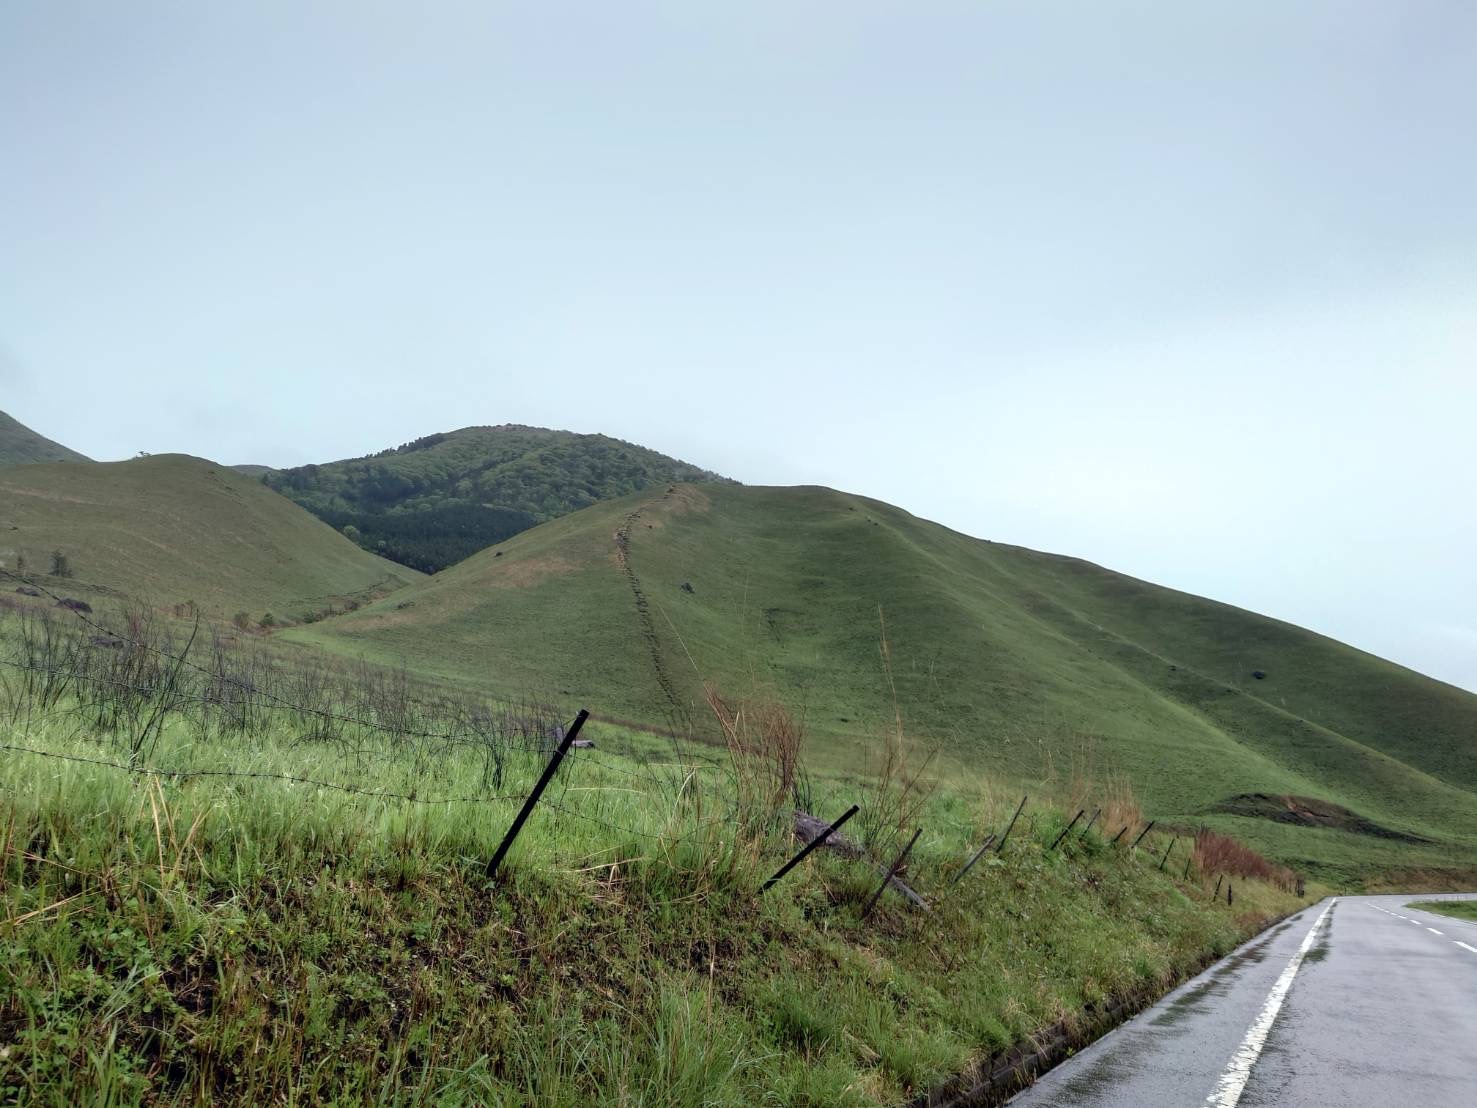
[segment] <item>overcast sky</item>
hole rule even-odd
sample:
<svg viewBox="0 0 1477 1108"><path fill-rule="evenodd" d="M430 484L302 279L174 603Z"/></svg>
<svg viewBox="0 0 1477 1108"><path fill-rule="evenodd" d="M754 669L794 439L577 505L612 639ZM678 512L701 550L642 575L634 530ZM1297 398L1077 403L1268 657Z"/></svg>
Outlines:
<svg viewBox="0 0 1477 1108"><path fill-rule="evenodd" d="M465 424L515 422L606 433L666 451L751 483L823 483L885 499L974 535L1068 554L1293 621L1477 690L1477 4L1451 3L806 3L183 3L9 0L0 7L0 409L99 459L170 450L280 466L357 455Z"/></svg>

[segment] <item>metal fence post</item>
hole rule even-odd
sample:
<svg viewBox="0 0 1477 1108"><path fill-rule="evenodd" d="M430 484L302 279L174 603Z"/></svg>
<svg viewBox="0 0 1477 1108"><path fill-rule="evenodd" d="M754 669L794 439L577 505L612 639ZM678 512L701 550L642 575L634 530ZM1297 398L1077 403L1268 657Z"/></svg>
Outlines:
<svg viewBox="0 0 1477 1108"><path fill-rule="evenodd" d="M500 843L486 869L486 875L489 880L495 875L508 850L519 833L536 803L551 780L589 715L588 710L582 708L559 744L534 787Z"/></svg>
<svg viewBox="0 0 1477 1108"><path fill-rule="evenodd" d="M1088 823L1078 837L1080 841L1084 841L1086 836L1092 828L1101 814L1101 808L1095 810Z"/></svg>
<svg viewBox="0 0 1477 1108"><path fill-rule="evenodd" d="M1021 814L1028 800L1028 795L1024 795L1016 811L1001 837L996 849L997 853L1003 852L1004 847L1016 822Z"/></svg>
<svg viewBox="0 0 1477 1108"><path fill-rule="evenodd" d="M964 877L989 848L996 838L992 832L973 856L967 862L952 880L950 884L955 884Z"/></svg>
<svg viewBox="0 0 1477 1108"><path fill-rule="evenodd" d="M1156 821L1151 820L1149 823L1133 842L1130 849L1135 849L1154 826Z"/></svg>
<svg viewBox="0 0 1477 1108"><path fill-rule="evenodd" d="M1160 863L1158 869L1162 871L1174 846L1177 842L1177 838L1172 838Z"/></svg>
<svg viewBox="0 0 1477 1108"><path fill-rule="evenodd" d="M811 852L821 846L845 823L859 811L859 805L853 804L845 813L803 846L801 850L769 878L761 887L759 891L761 894L771 887Z"/></svg>
<svg viewBox="0 0 1477 1108"><path fill-rule="evenodd" d="M888 871L882 882L868 903L862 914L863 921L869 916L885 890L903 864L914 845L921 834L921 827L916 829L913 836L896 859Z"/></svg>
<svg viewBox="0 0 1477 1108"><path fill-rule="evenodd" d="M1072 829L1081 817L1085 813L1085 809L1078 812L1067 826L1054 841L1049 848L1048 853L1054 850Z"/></svg>

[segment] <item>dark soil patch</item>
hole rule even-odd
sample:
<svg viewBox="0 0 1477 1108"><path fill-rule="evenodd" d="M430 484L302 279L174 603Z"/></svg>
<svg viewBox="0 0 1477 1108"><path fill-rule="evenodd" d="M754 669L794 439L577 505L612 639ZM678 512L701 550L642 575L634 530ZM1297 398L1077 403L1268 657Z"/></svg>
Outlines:
<svg viewBox="0 0 1477 1108"><path fill-rule="evenodd" d="M1253 793L1233 796L1213 808L1217 812L1263 819L1302 826L1332 828L1384 839L1413 843L1429 843L1431 839L1386 827L1337 804L1309 797Z"/></svg>

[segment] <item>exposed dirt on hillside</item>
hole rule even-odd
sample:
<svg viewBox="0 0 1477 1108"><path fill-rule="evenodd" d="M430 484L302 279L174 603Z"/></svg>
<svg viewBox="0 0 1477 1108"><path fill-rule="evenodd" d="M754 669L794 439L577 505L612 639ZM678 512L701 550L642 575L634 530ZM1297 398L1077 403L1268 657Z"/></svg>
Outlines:
<svg viewBox="0 0 1477 1108"><path fill-rule="evenodd" d="M1337 829L1384 839L1414 843L1428 843L1429 839L1383 826L1340 805L1310 797L1254 793L1236 795L1221 802L1212 811L1264 819L1301 826Z"/></svg>
<svg viewBox="0 0 1477 1108"><path fill-rule="evenodd" d="M685 716L685 709L667 670L647 597L631 562L630 551L632 533L648 512L677 496L679 488L687 490L689 486L674 486L655 500L642 504L627 515L613 535L617 562L632 592L640 631L651 659L656 680L676 719Z"/></svg>
<svg viewBox="0 0 1477 1108"><path fill-rule="evenodd" d="M560 576L573 572L577 567L573 562L559 555L533 558L514 559L497 566L498 572L484 574L479 583L496 588L529 588L551 577Z"/></svg>

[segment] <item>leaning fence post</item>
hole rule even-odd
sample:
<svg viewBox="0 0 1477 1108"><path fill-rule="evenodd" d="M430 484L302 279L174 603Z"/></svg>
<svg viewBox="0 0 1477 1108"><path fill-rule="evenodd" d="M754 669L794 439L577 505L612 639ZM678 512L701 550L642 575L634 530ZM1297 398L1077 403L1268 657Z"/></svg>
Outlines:
<svg viewBox="0 0 1477 1108"><path fill-rule="evenodd" d="M1119 840L1128 829L1131 824L1125 824L1109 843L1109 847L1114 847Z"/></svg>
<svg viewBox="0 0 1477 1108"><path fill-rule="evenodd" d="M1177 838L1172 838L1159 865L1158 869L1162 871L1174 846L1177 842Z"/></svg>
<svg viewBox="0 0 1477 1108"><path fill-rule="evenodd" d="M983 844L951 881L953 885L963 878L994 842L995 837L993 833L988 836Z"/></svg>
<svg viewBox="0 0 1477 1108"><path fill-rule="evenodd" d="M1187 855L1187 856L1187 857L1182 876L1182 881L1186 879L1187 881L1191 863L1193 859L1193 854Z"/></svg>
<svg viewBox="0 0 1477 1108"><path fill-rule="evenodd" d="M490 879L494 876L505 855L522 828L533 808L549 783L589 715L588 709L581 709L547 764L543 772L498 847L487 867L486 876Z"/></svg>
<svg viewBox="0 0 1477 1108"><path fill-rule="evenodd" d="M1217 884L1213 893L1213 900L1218 899L1220 890L1224 879L1224 874L1218 875Z"/></svg>
<svg viewBox="0 0 1477 1108"><path fill-rule="evenodd" d="M892 865L881 884L873 895L860 917L864 920L868 917L885 890L903 864L914 845L921 834L921 827L916 829L914 834Z"/></svg>
<svg viewBox="0 0 1477 1108"><path fill-rule="evenodd" d="M1136 849L1139 844L1154 826L1156 821L1151 820L1135 840L1130 849Z"/></svg>
<svg viewBox="0 0 1477 1108"><path fill-rule="evenodd" d="M1233 880L1228 879L1226 888L1227 896L1227 905L1231 906L1233 902L1233 891L1232 893Z"/></svg>
<svg viewBox="0 0 1477 1108"><path fill-rule="evenodd" d="M859 805L853 804L845 813L803 846L801 850L778 870L761 886L760 893L764 893L811 852L821 846L845 823L859 811Z"/></svg>
<svg viewBox="0 0 1477 1108"><path fill-rule="evenodd" d="M1092 828L1101 813L1100 808L1095 811L1087 824L1079 835L1079 841L1083 841Z"/></svg>
<svg viewBox="0 0 1477 1108"><path fill-rule="evenodd" d="M1058 845L1072 829L1080 818L1085 813L1085 809L1079 811L1072 820L1053 842L1049 848L1048 852L1055 850Z"/></svg>
<svg viewBox="0 0 1477 1108"><path fill-rule="evenodd" d="M997 854L1003 852L1005 844L1015 824L1022 812L1028 800L1028 794L1023 797L1021 802L1000 839L996 849Z"/></svg>

